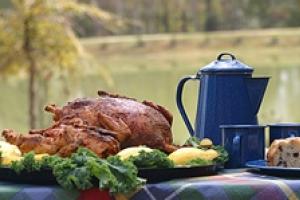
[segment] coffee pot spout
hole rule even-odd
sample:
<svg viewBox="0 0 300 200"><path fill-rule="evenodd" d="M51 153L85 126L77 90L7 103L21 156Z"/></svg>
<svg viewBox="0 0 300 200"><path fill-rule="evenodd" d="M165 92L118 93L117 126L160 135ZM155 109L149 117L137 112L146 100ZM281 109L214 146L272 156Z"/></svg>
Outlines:
<svg viewBox="0 0 300 200"><path fill-rule="evenodd" d="M246 81L248 92L250 100L252 107L253 113L256 114L258 113L260 106L264 96L265 91L267 87L269 79L269 77L256 77L254 78L247 78Z"/></svg>

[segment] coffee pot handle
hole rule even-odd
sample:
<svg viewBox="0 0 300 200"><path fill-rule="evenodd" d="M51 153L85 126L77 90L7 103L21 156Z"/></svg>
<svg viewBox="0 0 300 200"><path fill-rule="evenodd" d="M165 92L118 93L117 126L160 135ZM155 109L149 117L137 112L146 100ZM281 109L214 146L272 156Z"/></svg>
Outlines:
<svg viewBox="0 0 300 200"><path fill-rule="evenodd" d="M192 126L184 108L182 101L182 94L185 83L190 80L199 80L200 78L200 77L193 75L191 76L187 76L182 78L179 82L177 88L176 101L178 109L186 125L191 136L194 136L195 134L195 132Z"/></svg>

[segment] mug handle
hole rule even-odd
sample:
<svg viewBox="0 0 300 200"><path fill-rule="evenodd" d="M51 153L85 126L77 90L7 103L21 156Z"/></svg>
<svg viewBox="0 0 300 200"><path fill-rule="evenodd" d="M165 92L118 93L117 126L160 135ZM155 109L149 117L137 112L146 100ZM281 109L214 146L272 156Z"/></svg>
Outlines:
<svg viewBox="0 0 300 200"><path fill-rule="evenodd" d="M233 149L232 147L233 152L233 154L232 152L234 159L235 157L238 162L236 163L239 163L240 166L241 164L241 138L242 136L240 135L236 135L233 139L232 143L233 145Z"/></svg>
<svg viewBox="0 0 300 200"><path fill-rule="evenodd" d="M180 113L184 121L191 136L194 136L195 134L195 132L192 126L184 108L182 101L182 94L185 83L190 80L200 80L200 77L196 76L197 75L193 75L191 76L187 76L182 78L179 82L177 87L176 100L177 106Z"/></svg>

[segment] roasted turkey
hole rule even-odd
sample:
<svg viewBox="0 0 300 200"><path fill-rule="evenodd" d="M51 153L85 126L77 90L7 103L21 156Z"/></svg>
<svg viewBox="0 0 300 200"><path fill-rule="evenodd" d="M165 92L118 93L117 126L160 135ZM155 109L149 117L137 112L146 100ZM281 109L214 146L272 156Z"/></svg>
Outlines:
<svg viewBox="0 0 300 200"><path fill-rule="evenodd" d="M118 153L120 149L119 143L113 136L102 134L108 132L105 130L88 127L84 127L65 125L61 125L61 126L51 129L46 130L43 135L39 134L32 134L22 135L14 133L12 130L4 130L3 134L7 141L18 146L22 153L26 153L32 151L38 154L44 153L53 154L57 154L63 157L69 156L71 154L80 146L85 147L91 150L101 157L106 157Z"/></svg>
<svg viewBox="0 0 300 200"><path fill-rule="evenodd" d="M95 152L101 157L105 157L116 154L120 149L132 146L144 145L168 152L173 152L176 148L172 143L172 134L171 130L172 120L172 116L170 112L163 107L149 101L139 102L137 100L117 95L113 95L103 91L98 91L99 98L80 98L75 100L60 108L52 104L45 107L46 111L53 113L54 124L48 128L40 130L30 130L28 135L23 135L16 133L11 130L4 130L3 135L7 141L18 146L22 152L34 151L37 153L59 154L63 156L67 156L74 152L78 147L83 146Z"/></svg>

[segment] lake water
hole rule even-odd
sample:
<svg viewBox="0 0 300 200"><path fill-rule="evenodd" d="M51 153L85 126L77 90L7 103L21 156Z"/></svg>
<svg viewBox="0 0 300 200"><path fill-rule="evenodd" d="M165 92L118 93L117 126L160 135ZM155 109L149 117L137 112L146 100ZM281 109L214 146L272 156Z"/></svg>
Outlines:
<svg viewBox="0 0 300 200"><path fill-rule="evenodd" d="M185 139L188 135L186 128L177 109L175 99L177 82L182 76L196 73L198 69L187 69L175 67L173 69L154 71L147 69L134 70L129 72L115 73L112 74L114 85L110 86L103 81L100 76L93 75L88 77L69 80L64 84L55 80L51 81L50 86L49 95L47 102L53 103L54 102L61 106L67 100L82 96L95 96L98 89L106 90L142 100L147 99L155 102L169 109L174 115L173 133L175 142L179 143ZM255 76L270 76L272 77L269 83L259 114L259 119L261 123L279 122L295 122L300 121L299 101L300 97L300 68L285 67L287 68L258 68L255 72ZM6 82L2 81L0 88L2 97L0 99L0 128L12 128L24 132L27 128L27 113L26 108L27 104L26 89L26 84L22 81L14 81ZM194 121L196 106L198 87L199 83L195 81L191 81L185 88L183 101L185 102L186 109L189 114L191 121ZM46 126L50 119L49 115L43 114L43 118L47 122L42 126Z"/></svg>

